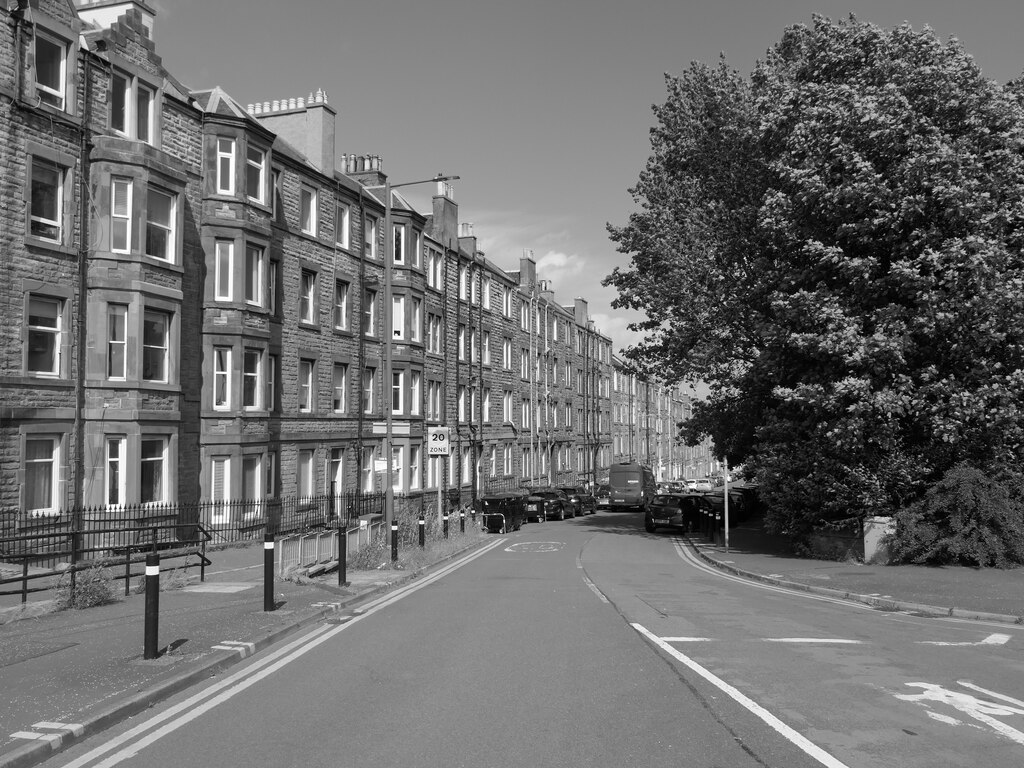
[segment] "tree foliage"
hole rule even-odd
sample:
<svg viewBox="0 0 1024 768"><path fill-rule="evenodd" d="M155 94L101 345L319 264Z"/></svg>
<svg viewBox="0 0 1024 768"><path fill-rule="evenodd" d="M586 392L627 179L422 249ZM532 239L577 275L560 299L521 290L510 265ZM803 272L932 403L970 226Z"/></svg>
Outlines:
<svg viewBox="0 0 1024 768"><path fill-rule="evenodd" d="M610 227L611 238L632 261L605 279L620 292L615 305L641 311L647 319L636 326L646 337L626 355L642 372L668 380L703 380L712 392L681 430L691 444L708 434L733 466L743 463L760 481L777 529L800 533L816 522L900 510L960 461L985 469L1016 464L1024 457L1024 258L1024 114L1017 84L1001 85L986 78L960 44L905 25L888 30L851 18L840 23L816 16L811 26L792 26L747 79L727 66L695 63L680 76L667 76L668 99L654 108L651 155L632 193L639 208L623 227Z"/></svg>

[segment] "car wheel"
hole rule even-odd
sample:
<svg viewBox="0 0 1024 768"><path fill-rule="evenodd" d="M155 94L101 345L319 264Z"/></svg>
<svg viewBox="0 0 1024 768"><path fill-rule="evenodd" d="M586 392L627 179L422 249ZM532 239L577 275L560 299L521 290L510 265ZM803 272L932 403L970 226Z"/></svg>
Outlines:
<svg viewBox="0 0 1024 768"><path fill-rule="evenodd" d="M652 533L656 532L657 528L652 522L645 520L645 526L644 524L645 529L648 533Z"/></svg>

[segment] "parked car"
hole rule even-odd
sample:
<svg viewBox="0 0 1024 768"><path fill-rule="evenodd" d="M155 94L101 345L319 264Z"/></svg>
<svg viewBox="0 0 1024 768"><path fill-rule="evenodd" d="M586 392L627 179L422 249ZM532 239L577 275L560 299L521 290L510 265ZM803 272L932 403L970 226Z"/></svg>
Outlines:
<svg viewBox="0 0 1024 768"><path fill-rule="evenodd" d="M700 525L702 516L709 512L713 513L720 504L717 500L704 494L690 492L675 494L662 494L655 496L645 514L645 530L651 534L661 527L669 527L686 532L695 530Z"/></svg>
<svg viewBox="0 0 1024 768"><path fill-rule="evenodd" d="M583 486L562 486L558 488L566 493L573 505L575 516L583 516L587 514L594 514L596 511L596 499Z"/></svg>
<svg viewBox="0 0 1024 768"><path fill-rule="evenodd" d="M714 491L716 487L712 480L707 478L694 480L693 490L697 492L710 492Z"/></svg>
<svg viewBox="0 0 1024 768"><path fill-rule="evenodd" d="M530 519L536 518L540 522L552 519L562 520L574 517L576 509L565 492L556 488L537 488L531 490L526 502L527 514Z"/></svg>
<svg viewBox="0 0 1024 768"><path fill-rule="evenodd" d="M527 505L528 491L504 491L484 495L478 498L477 506L481 516L481 526L490 533L509 533L513 531L518 531L527 519Z"/></svg>
<svg viewBox="0 0 1024 768"><path fill-rule="evenodd" d="M596 501L596 506L599 508L608 508L610 505L610 486L607 484L599 484L596 488L594 494Z"/></svg>

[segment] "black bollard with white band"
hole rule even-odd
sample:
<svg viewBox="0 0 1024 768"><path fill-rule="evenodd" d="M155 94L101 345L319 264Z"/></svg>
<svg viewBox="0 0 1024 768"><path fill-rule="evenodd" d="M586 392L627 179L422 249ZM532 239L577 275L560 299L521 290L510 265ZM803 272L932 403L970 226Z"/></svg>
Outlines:
<svg viewBox="0 0 1024 768"><path fill-rule="evenodd" d="M274 567L275 547L274 534L269 533L265 534L264 545L264 612L270 612L274 611L276 607L274 597Z"/></svg>
<svg viewBox="0 0 1024 768"><path fill-rule="evenodd" d="M159 585L160 559L156 551L146 555L145 580L144 658L148 660L158 658Z"/></svg>

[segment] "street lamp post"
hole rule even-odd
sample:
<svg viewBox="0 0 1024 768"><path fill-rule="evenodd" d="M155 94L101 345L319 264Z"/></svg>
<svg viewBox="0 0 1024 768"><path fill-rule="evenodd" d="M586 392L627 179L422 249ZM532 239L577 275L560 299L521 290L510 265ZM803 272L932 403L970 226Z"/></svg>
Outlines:
<svg viewBox="0 0 1024 768"><path fill-rule="evenodd" d="M392 184L386 175L384 185L367 186L368 190L383 188L385 200L385 242L384 269L384 312L385 322L384 367L382 387L383 392L391 392L391 396L385 399L385 434L384 457L387 463L385 486L385 524L389 525L394 519L393 458L393 361L394 324L392 288L394 247L395 243L392 219L392 189L421 184L457 180L460 176L439 174L432 178L396 184Z"/></svg>

